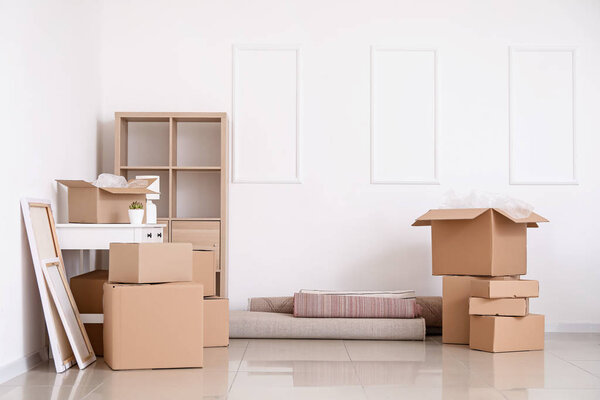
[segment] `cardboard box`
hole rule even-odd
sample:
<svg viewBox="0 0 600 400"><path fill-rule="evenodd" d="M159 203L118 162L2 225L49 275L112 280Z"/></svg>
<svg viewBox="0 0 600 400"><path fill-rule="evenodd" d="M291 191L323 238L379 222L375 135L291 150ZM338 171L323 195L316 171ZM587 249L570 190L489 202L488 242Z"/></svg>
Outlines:
<svg viewBox="0 0 600 400"><path fill-rule="evenodd" d="M157 284L104 284L104 360L114 370L131 369L172 368L203 367L203 338L204 332L203 289L201 284L190 282Z"/></svg>
<svg viewBox="0 0 600 400"><path fill-rule="evenodd" d="M188 281L192 281L192 245L188 243L110 243L109 262L109 282L120 283L154 283Z"/></svg>
<svg viewBox="0 0 600 400"><path fill-rule="evenodd" d="M145 204L146 200L146 194L155 194L157 193L146 188L156 179L148 179L146 187L124 188L99 188L86 181L80 180L57 180L57 182L68 187L68 221L71 223L102 223L106 224L117 223L129 223L128 209L130 204L134 201L138 201Z"/></svg>
<svg viewBox="0 0 600 400"><path fill-rule="evenodd" d="M432 257L433 275L460 275L493 276L526 275L526 233L527 227L537 227L537 222L548 222L545 218L533 213L528 217L521 219L515 219L511 217L502 210L489 208L477 209L443 209L431 210L416 220L412 226L431 226L432 238Z"/></svg>
<svg viewBox="0 0 600 400"><path fill-rule="evenodd" d="M480 350L491 352L501 352L535 350L544 350L544 316L537 314L530 314L523 317L487 316L470 316L470 348Z"/></svg>
<svg viewBox="0 0 600 400"><path fill-rule="evenodd" d="M204 302L204 347L220 347L229 345L229 301L227 298L213 297L205 297Z"/></svg>
<svg viewBox="0 0 600 400"><path fill-rule="evenodd" d="M498 298L520 298L539 297L539 285L538 281L532 280L509 280L501 281L485 279L471 282L471 296L491 299Z"/></svg>
<svg viewBox="0 0 600 400"><path fill-rule="evenodd" d="M460 276L443 276L442 321L442 342L454 344L469 344L469 298L471 294L471 281L484 279L489 280L490 278L484 277ZM516 279L513 277L499 277L497 278L491 278L497 280Z"/></svg>
<svg viewBox="0 0 600 400"><path fill-rule="evenodd" d="M85 314L103 314L103 286L108 280L108 270L97 270L70 278L70 286L75 302L80 313ZM103 356L103 324L92 324L86 323L84 325L95 354L98 356Z"/></svg>
<svg viewBox="0 0 600 400"><path fill-rule="evenodd" d="M215 255L215 251L193 251L193 264L192 281L200 283L204 286L204 290L205 296L214 296L216 293L216 273L215 269L216 265Z"/></svg>
<svg viewBox="0 0 600 400"><path fill-rule="evenodd" d="M476 297L469 297L469 314L472 315L521 316L526 316L528 313L528 299L524 298L509 298L491 299Z"/></svg>

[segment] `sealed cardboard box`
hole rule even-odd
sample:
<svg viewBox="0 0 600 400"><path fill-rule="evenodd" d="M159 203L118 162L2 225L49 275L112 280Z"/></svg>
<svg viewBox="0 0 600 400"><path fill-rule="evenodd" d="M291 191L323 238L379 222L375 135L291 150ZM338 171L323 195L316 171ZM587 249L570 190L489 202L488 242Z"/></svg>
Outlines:
<svg viewBox="0 0 600 400"><path fill-rule="evenodd" d="M108 270L96 270L88 273L72 277L70 280L70 286L75 302L80 313L85 314L103 314L103 286L108 280ZM103 356L103 324L99 323L85 323L84 325L95 354L98 356Z"/></svg>
<svg viewBox="0 0 600 400"><path fill-rule="evenodd" d="M215 269L216 265L215 255L215 251L193 251L193 265L192 280L195 282L201 283L204 287L205 296L214 296L216 293L216 273Z"/></svg>
<svg viewBox="0 0 600 400"><path fill-rule="evenodd" d="M201 284L190 282L157 284L104 284L104 360L114 370L130 369L203 367L203 318L203 289Z"/></svg>
<svg viewBox="0 0 600 400"><path fill-rule="evenodd" d="M469 298L471 294L471 281L484 279L489 280L490 278L483 277L461 276L443 276L442 322L442 342L454 344L469 344ZM497 280L514 279L514 277L500 277L491 279Z"/></svg>
<svg viewBox="0 0 600 400"><path fill-rule="evenodd" d="M118 188L99 188L88 182L81 180L57 180L57 182L68 187L68 221L71 223L102 223L106 224L117 223L129 223L128 209L130 204L135 201L145 203L146 199L146 194L157 194L147 188L156 179L146 179L146 187Z"/></svg>
<svg viewBox="0 0 600 400"><path fill-rule="evenodd" d="M469 297L469 315L482 315L515 316L526 316L528 313L528 298L508 298L492 299L476 297Z"/></svg>
<svg viewBox="0 0 600 400"><path fill-rule="evenodd" d="M432 261L433 275L460 275L493 276L526 275L526 241L527 227L537 227L538 222L548 222L545 218L533 213L528 217L521 219L513 218L502 210L489 208L477 209L443 209L431 210L416 220L412 226L431 226L432 238Z"/></svg>
<svg viewBox="0 0 600 400"><path fill-rule="evenodd" d="M538 281L532 280L505 280L503 281L485 279L471 282L471 296L491 299L496 298L520 298L539 297L539 285Z"/></svg>
<svg viewBox="0 0 600 400"><path fill-rule="evenodd" d="M192 281L192 245L188 243L110 243L109 262L109 282L122 283L153 283L187 281Z"/></svg>
<svg viewBox="0 0 600 400"><path fill-rule="evenodd" d="M205 314L204 325L204 347L214 347L229 346L229 302L227 298L211 297L206 297L204 303L204 310Z"/></svg>
<svg viewBox="0 0 600 400"><path fill-rule="evenodd" d="M543 350L544 346L544 316L537 314L530 314L523 317L487 316L470 316L470 340L469 345L471 349L481 350L491 352L502 352L536 350Z"/></svg>

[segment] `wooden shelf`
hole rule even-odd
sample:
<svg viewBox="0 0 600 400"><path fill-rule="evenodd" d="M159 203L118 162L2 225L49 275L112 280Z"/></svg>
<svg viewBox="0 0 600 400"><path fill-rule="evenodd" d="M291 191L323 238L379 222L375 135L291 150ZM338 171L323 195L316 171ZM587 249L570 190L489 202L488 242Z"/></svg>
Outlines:
<svg viewBox="0 0 600 400"><path fill-rule="evenodd" d="M170 167L166 166L121 166L120 169L127 170L169 170Z"/></svg>
<svg viewBox="0 0 600 400"><path fill-rule="evenodd" d="M173 166L172 168L173 170L182 171L221 171L221 167L219 166Z"/></svg>
<svg viewBox="0 0 600 400"><path fill-rule="evenodd" d="M191 221L185 226L201 235L208 225L213 229L218 229L219 235L217 250L216 291L218 296L227 297L227 277L228 273L227 254L227 213L229 173L228 118L226 113L216 112L116 112L115 117L115 173L132 179L137 175L160 175L161 198L156 202L159 214L158 219L167 224L164 234L168 241L172 239L173 221ZM211 217L200 217L205 214Z"/></svg>
<svg viewBox="0 0 600 400"><path fill-rule="evenodd" d="M188 221L186 220L193 221L219 221L222 219L218 217L192 217L188 218L184 217L176 217L174 218L168 218L172 221Z"/></svg>

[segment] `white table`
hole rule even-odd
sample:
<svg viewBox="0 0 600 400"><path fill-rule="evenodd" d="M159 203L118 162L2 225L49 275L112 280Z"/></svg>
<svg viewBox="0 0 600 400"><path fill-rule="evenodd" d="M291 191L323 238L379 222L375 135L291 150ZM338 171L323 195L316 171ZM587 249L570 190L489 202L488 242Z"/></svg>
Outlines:
<svg viewBox="0 0 600 400"><path fill-rule="evenodd" d="M62 251L69 250L79 250L80 254L79 266L77 273L78 275L90 270L90 266L84 269L84 251L89 250L108 250L111 243L163 243L163 229L167 226L163 224L143 224L139 225L127 224L88 224L70 223L68 224L56 224L56 230L60 247ZM103 320L103 314L81 314L82 322L87 323L101 323Z"/></svg>
<svg viewBox="0 0 600 400"><path fill-rule="evenodd" d="M62 250L108 250L111 242L126 243L139 243L143 242L158 243L163 242L163 229L167 226L163 224L143 224L139 225L127 224L85 224L72 223L68 224L55 224L60 246Z"/></svg>

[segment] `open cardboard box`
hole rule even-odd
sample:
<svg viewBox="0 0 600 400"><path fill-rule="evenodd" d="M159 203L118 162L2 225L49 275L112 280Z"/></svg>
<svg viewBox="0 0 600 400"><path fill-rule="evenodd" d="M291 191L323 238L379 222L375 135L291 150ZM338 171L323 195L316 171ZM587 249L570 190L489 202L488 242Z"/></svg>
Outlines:
<svg viewBox="0 0 600 400"><path fill-rule="evenodd" d="M68 219L69 223L102 223L106 224L117 223L129 223L128 209L130 204L135 201L145 204L147 194L157 194L147 187L157 179L152 179L145 179L148 184L144 187L120 188L100 188L95 186L91 183L83 180L57 180L57 182L68 187ZM144 216L144 224L146 220L146 216Z"/></svg>
<svg viewBox="0 0 600 400"><path fill-rule="evenodd" d="M513 218L503 210L492 208L480 208L468 209L437 209L431 210L417 219L412 226L431 226L432 238L432 261L433 275L459 275L492 276L525 275L527 269L526 236L528 227L537 227L539 222L547 222L547 220L535 213L531 213L529 217L520 219Z"/></svg>

